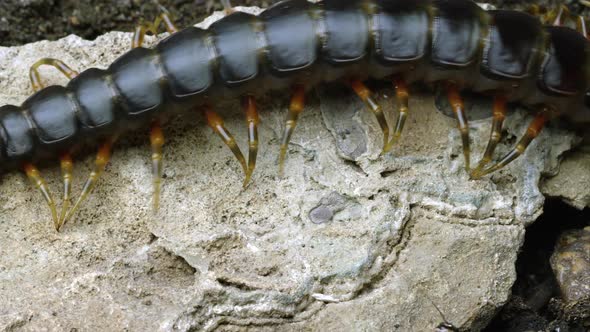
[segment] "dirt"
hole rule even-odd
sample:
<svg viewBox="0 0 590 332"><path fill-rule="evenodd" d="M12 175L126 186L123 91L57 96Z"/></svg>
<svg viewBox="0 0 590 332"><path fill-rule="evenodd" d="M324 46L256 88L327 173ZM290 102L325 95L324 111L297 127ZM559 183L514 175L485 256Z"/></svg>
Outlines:
<svg viewBox="0 0 590 332"><path fill-rule="evenodd" d="M137 24L143 19L151 22L159 12L156 0L1 0L0 5L0 46L13 46L41 40L55 40L70 34L75 34L87 39L92 40L108 31L132 31ZM184 27L195 24L212 13L223 8L221 0L159 0L158 3L170 11L174 17L178 27ZM480 2L490 3L502 8L519 8L531 3L536 3L542 5L551 5L562 0L489 0ZM280 0L230 0L233 6L253 6L266 7ZM576 0L570 2L573 9L578 10L580 6Z"/></svg>
<svg viewBox="0 0 590 332"><path fill-rule="evenodd" d="M0 3L0 46L13 46L41 40L55 40L70 34L75 34L87 39L92 40L108 31L132 31L141 20L152 21L159 12L157 4L153 1L128 0L3 0ZM223 9L221 1L207 0L159 0L160 4L170 11L178 27L184 27L195 24L208 16L214 11ZM232 6L255 6L266 7L278 0L232 0Z"/></svg>

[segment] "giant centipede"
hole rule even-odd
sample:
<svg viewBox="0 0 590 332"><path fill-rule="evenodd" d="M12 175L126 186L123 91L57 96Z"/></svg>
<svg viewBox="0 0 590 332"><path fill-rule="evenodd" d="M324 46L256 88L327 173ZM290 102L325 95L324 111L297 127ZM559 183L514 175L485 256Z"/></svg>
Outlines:
<svg viewBox="0 0 590 332"><path fill-rule="evenodd" d="M105 69L92 68L79 73L58 59L41 59L31 67L30 77L35 93L20 106L0 106L0 169L4 172L22 169L47 200L56 230L70 220L94 188L109 159L113 145L119 136L131 130L150 127L153 182L153 206L158 209L162 173L164 136L161 123L172 116L197 109L202 110L209 125L232 151L245 173L244 184L248 183L255 169L258 146L258 117L256 98L272 89L291 91L291 100L279 151L279 173L284 165L288 145L305 105L306 93L320 83L339 80L348 84L378 120L383 136L383 153L390 151L400 137L410 112L408 85L419 82L434 84L444 89L462 139L465 170L471 178L478 179L502 168L521 155L548 121L559 117L571 122L584 124L590 120L590 78L589 45L584 18L572 14L562 7L543 16L509 10L485 10L470 0L324 0L315 4L304 0L286 0L270 7L257 16L237 11L216 22L206 30L190 27L179 31L164 8L154 23L140 25L135 32L130 50ZM493 97L492 129L488 145L479 163L472 168L467 112L462 94L465 90ZM494 162L494 151L500 141L508 102L521 104L535 115L523 136L511 151ZM223 117L212 108L215 100L241 98L248 130L248 159L244 156L231 133L224 126ZM78 199L70 206L73 153L80 144L99 145L94 169L88 178ZM365 83L366 79L392 80L400 112L393 127ZM47 160L60 160L64 186L62 209L59 213L53 197L37 166ZM43 86L38 68L43 65L53 66L71 80L66 86ZM157 33L161 25L171 34L152 48L142 47L146 33Z"/></svg>

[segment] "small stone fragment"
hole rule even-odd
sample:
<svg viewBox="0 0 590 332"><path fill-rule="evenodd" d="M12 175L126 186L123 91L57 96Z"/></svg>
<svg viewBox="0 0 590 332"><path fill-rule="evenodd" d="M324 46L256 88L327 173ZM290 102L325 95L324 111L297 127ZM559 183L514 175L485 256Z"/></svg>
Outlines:
<svg viewBox="0 0 590 332"><path fill-rule="evenodd" d="M316 224L320 224L325 223L331 221L336 213L342 211L345 207L346 202L346 198L335 192L334 192L326 197L322 198L318 206L314 208L310 211L309 216L312 222Z"/></svg>
<svg viewBox="0 0 590 332"><path fill-rule="evenodd" d="M590 226L580 230L569 231L561 235L556 246L555 251L551 258L551 265L553 270L561 292L562 298L566 306L564 310L566 315L573 316L567 312L574 313L579 318L590 318ZM580 313L583 317L579 317Z"/></svg>

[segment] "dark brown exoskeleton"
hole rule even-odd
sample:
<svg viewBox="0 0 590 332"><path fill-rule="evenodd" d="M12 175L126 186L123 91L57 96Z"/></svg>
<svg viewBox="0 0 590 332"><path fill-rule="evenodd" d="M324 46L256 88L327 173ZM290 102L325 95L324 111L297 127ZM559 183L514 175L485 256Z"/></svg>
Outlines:
<svg viewBox="0 0 590 332"><path fill-rule="evenodd" d="M439 83L444 86L462 137L466 169L474 180L502 168L520 155L551 118L561 116L576 122L590 122L589 63L590 45L587 40L584 19L571 16L579 31L561 26L544 26L538 18L525 13L510 11L485 11L469 0L327 0L315 4L302 0L287 0L271 7L258 16L235 11L206 30L191 27L178 32L165 10L153 24L141 25L136 31L131 50L105 69L89 69L79 74L57 59L43 59L31 68L31 79L36 93L19 106L0 106L0 168L4 171L23 169L41 191L50 206L57 230L70 219L94 187L110 156L111 148L117 137L129 130L151 126L151 136L154 188L154 207L158 206L164 137L159 123L174 114L201 107L210 126L231 149L243 167L247 182L254 170L258 145L256 97L271 89L291 89L292 97L280 149L279 164L282 169L289 142L305 103L305 92L320 82L344 79L375 115L383 132L383 151L388 152L401 135L408 113L409 85L418 81ZM471 168L467 117L461 94L462 89L494 96L493 127L489 144L482 159L475 168ZM507 102L517 102L535 112L535 117L523 137L512 151L492 164L492 155L501 137ZM249 153L247 160L209 102L222 98L241 98L248 128ZM69 207L73 161L71 155L77 146L90 142L100 144L96 165L76 203ZM399 115L391 133L386 117L363 82L367 78L393 80L399 106ZM64 183L64 206L58 214L52 195L34 164L52 158L61 159ZM73 80L66 86L42 87L38 69L40 65L52 65ZM162 22L171 35L152 48L141 48L146 31L156 32ZM558 25L567 18L560 11L555 20Z"/></svg>

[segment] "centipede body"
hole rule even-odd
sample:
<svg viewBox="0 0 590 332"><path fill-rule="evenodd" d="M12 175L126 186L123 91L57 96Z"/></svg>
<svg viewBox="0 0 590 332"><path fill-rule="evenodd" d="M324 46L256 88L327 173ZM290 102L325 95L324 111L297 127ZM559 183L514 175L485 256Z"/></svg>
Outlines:
<svg viewBox="0 0 590 332"><path fill-rule="evenodd" d="M173 34L152 48L138 47L123 55L106 69L88 68L64 86L50 86L36 93L19 106L0 106L0 168L5 172L20 168L24 164L55 158L81 144L100 141L175 115L224 99L260 95L272 90L287 90L297 85L309 89L325 81L396 77L408 84L416 82L451 82L454 86L479 93L500 92L509 100L534 109L542 106L557 110L568 120L581 123L590 122L590 110L586 106L590 67L589 58L590 46L585 36L570 28L544 25L535 17L516 11L485 11L473 2L466 0L359 0L350 1L326 0L316 4L301 0L287 0L271 7L258 16L236 12L215 23L207 30L191 27Z"/></svg>

